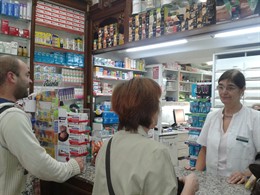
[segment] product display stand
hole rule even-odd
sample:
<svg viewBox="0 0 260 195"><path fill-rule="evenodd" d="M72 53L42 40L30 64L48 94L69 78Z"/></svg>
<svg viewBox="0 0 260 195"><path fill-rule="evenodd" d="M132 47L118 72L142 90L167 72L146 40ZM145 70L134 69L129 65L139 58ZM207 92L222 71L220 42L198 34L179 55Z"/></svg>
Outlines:
<svg viewBox="0 0 260 195"><path fill-rule="evenodd" d="M59 161L64 162L68 161L71 158L79 156L87 156L89 153L89 160L91 155L90 143L90 139L89 135L92 129L88 126L89 120L89 113L80 113L70 112L66 103L74 98L74 88L64 88L62 89L58 89L54 91L46 91L39 93L36 97L37 104L36 117L36 135L39 140L41 144L51 156Z"/></svg>
<svg viewBox="0 0 260 195"><path fill-rule="evenodd" d="M188 169L194 170L195 168L198 155L201 148L201 146L196 142L199 136L205 120L207 115L210 111L211 107L210 99L211 95L211 83L197 83L195 87L196 87L196 99L191 100L190 103L190 112L192 113L187 114L189 117L189 121L191 125L191 127L187 128L189 131L189 135L188 140L184 142L189 145L189 165Z"/></svg>

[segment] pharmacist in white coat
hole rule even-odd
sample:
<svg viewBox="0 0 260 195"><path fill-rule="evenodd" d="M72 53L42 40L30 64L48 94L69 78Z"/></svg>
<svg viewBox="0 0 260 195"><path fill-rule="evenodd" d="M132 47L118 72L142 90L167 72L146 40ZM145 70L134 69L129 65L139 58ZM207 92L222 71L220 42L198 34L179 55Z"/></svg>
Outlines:
<svg viewBox="0 0 260 195"><path fill-rule="evenodd" d="M197 160L196 169L202 171L206 169L207 172L218 175L227 176L228 178L227 182L234 184L239 184L244 183L251 174L248 168L249 164L254 163L256 156L260 151L260 112L248 107L242 105L240 101L241 97L244 95L245 87L245 77L241 72L235 69L231 69L223 73L219 78L217 87L221 101L224 105L224 107L216 111L209 113L197 142L202 145L202 147Z"/></svg>

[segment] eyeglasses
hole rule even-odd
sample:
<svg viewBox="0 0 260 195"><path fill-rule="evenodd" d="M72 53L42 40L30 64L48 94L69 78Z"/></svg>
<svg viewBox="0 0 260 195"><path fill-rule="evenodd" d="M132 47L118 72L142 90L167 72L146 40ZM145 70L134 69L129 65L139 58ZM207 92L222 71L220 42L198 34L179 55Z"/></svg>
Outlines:
<svg viewBox="0 0 260 195"><path fill-rule="evenodd" d="M238 87L236 86L227 86L227 87L220 85L218 85L217 88L219 91L224 91L225 90L229 92L231 92L235 91Z"/></svg>

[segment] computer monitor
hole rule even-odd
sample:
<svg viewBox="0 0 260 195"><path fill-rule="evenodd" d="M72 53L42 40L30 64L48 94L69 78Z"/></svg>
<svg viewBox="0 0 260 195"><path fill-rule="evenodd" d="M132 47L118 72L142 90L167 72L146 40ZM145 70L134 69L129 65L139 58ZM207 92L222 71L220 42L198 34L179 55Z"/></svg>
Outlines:
<svg viewBox="0 0 260 195"><path fill-rule="evenodd" d="M173 116L175 123L173 125L174 127L179 126L184 123L186 123L185 118L185 116L184 109L173 109Z"/></svg>

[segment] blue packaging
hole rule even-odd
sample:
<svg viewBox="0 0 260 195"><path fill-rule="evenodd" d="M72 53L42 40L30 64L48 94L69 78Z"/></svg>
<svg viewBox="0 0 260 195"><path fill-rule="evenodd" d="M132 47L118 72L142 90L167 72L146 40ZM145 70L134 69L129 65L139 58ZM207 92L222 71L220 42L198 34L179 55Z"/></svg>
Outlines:
<svg viewBox="0 0 260 195"><path fill-rule="evenodd" d="M12 2L8 2L7 5L7 15L10 16L14 16L14 4Z"/></svg>
<svg viewBox="0 0 260 195"><path fill-rule="evenodd" d="M1 15L2 5L2 0L0 0L0 13Z"/></svg>
<svg viewBox="0 0 260 195"><path fill-rule="evenodd" d="M6 0L2 0L1 13L1 14L6 15L7 15L7 1Z"/></svg>
<svg viewBox="0 0 260 195"><path fill-rule="evenodd" d="M20 12L20 6L19 2L15 1L14 6L14 15L12 16L19 18Z"/></svg>

